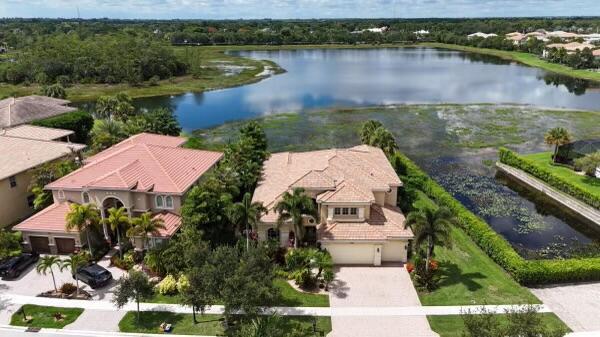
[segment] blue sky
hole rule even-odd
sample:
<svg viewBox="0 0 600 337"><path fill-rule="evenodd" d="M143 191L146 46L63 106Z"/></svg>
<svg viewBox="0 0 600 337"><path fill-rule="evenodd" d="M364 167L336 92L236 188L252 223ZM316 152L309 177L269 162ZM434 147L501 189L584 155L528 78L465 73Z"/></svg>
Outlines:
<svg viewBox="0 0 600 337"><path fill-rule="evenodd" d="M600 16L600 0L328 0L143 0L0 0L0 17L77 17L78 6L82 18L96 18L100 17L125 18L188 19L192 18L205 19L270 18L323 18L356 17L401 17L405 18L424 17L471 17L494 16L556 16L593 15Z"/></svg>

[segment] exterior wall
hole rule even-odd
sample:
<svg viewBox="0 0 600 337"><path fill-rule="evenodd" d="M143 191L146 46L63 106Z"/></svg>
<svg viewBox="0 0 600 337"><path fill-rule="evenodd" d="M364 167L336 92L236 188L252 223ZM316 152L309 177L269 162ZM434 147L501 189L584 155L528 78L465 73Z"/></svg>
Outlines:
<svg viewBox="0 0 600 337"><path fill-rule="evenodd" d="M57 250L55 240L55 238L70 238L75 239L75 248L81 248L84 242L82 238L84 234L76 233L70 233L38 232L33 232L26 231L22 232L23 244L26 250L31 251L29 236L35 236L48 237L49 245L51 254L57 254Z"/></svg>
<svg viewBox="0 0 600 337"><path fill-rule="evenodd" d="M397 241L388 241L383 244L382 257L383 262L407 262L407 254L408 240L399 240Z"/></svg>
<svg viewBox="0 0 600 337"><path fill-rule="evenodd" d="M281 247L288 247L289 235L291 229L289 224L286 223L279 226L279 230L280 234L279 241ZM277 224L261 223L257 227L258 241L266 241L268 237L267 233L270 228L277 229Z"/></svg>
<svg viewBox="0 0 600 337"><path fill-rule="evenodd" d="M9 177L0 181L0 227L11 225L30 216L34 212L33 208L29 206L27 198L28 196L33 195L27 190L32 176L31 171L25 171L15 176L16 182L16 186L11 188Z"/></svg>
<svg viewBox="0 0 600 337"><path fill-rule="evenodd" d="M380 191L376 191L378 192L373 192L375 199L376 204L381 205L379 206L384 206L386 199L386 192Z"/></svg>
<svg viewBox="0 0 600 337"><path fill-rule="evenodd" d="M398 189L397 187L393 187L389 193L386 193L385 204L393 206L396 206L397 204L397 199Z"/></svg>

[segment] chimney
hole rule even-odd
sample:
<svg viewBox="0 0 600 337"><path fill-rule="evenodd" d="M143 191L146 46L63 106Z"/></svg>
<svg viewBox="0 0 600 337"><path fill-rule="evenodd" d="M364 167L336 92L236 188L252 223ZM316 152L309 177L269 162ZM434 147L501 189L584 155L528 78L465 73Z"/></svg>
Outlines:
<svg viewBox="0 0 600 337"><path fill-rule="evenodd" d="M12 122L11 113L12 109L11 108L15 103L15 99L16 98L12 97L12 101L8 106L8 126L12 126Z"/></svg>

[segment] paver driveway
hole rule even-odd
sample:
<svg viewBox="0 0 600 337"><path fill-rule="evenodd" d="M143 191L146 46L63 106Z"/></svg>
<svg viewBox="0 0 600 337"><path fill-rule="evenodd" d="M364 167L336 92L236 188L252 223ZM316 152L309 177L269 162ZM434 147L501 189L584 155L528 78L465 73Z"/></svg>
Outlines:
<svg viewBox="0 0 600 337"><path fill-rule="evenodd" d="M335 316L335 309L347 307L395 307L420 306L420 302L406 269L402 266L369 267L336 267L336 278L330 294L330 305L334 314L332 318L332 324L333 330L329 337L388 337L408 336L431 337L438 336L431 329L425 316Z"/></svg>
<svg viewBox="0 0 600 337"><path fill-rule="evenodd" d="M584 284L548 286L540 288L531 289L532 292L574 331L578 332L583 331L600 331L600 283L588 283Z"/></svg>

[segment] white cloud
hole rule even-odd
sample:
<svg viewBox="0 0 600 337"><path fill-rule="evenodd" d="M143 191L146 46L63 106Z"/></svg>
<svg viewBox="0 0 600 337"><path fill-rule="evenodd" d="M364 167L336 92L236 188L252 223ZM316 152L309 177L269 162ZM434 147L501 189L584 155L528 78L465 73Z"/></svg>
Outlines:
<svg viewBox="0 0 600 337"><path fill-rule="evenodd" d="M600 15L600 1L596 0L418 0L339 0L332 1L319 0L0 0L0 16L7 17L75 17L79 6L82 17L147 18L203 18L210 19L233 18L267 18L364 17L462 17L485 16L533 16Z"/></svg>

